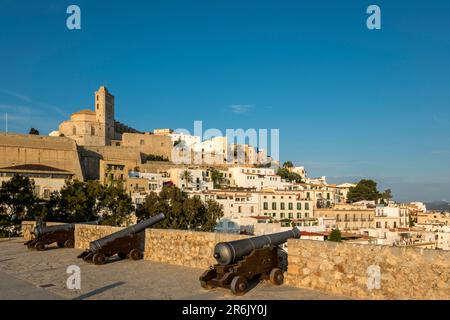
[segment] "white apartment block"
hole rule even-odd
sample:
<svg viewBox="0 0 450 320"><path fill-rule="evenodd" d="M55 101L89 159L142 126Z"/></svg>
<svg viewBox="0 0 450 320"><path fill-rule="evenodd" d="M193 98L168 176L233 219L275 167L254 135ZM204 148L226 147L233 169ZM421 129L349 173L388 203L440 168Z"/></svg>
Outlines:
<svg viewBox="0 0 450 320"><path fill-rule="evenodd" d="M258 190L271 189L278 189L282 190L287 188L291 184L281 179L281 177L275 174L275 170L270 168L237 167L233 167L228 169L228 171L231 176L229 179L230 181L230 186L233 187L246 188Z"/></svg>
<svg viewBox="0 0 450 320"><path fill-rule="evenodd" d="M200 144L201 142L201 138L198 136L188 135L190 134L179 133L175 132L168 135L171 137L173 143L183 143L184 145L189 147L194 145L196 144Z"/></svg>
<svg viewBox="0 0 450 320"><path fill-rule="evenodd" d="M283 220L288 219L294 222L302 222L314 219L313 205L313 201L305 199L304 194L300 192L278 191L273 192L263 192L259 193L259 198L261 211L260 212L262 216L268 216L278 220Z"/></svg>
<svg viewBox="0 0 450 320"><path fill-rule="evenodd" d="M402 206L398 206L377 206L375 210L375 214L374 219L375 223L375 227L379 229L384 229L409 228L409 208Z"/></svg>
<svg viewBox="0 0 450 320"><path fill-rule="evenodd" d="M194 190L198 191L209 190L213 189L214 185L210 177L210 171L205 169L176 168L169 168L168 172L170 179L174 184L174 185L183 190ZM183 175L186 170L189 174L189 178L187 178Z"/></svg>

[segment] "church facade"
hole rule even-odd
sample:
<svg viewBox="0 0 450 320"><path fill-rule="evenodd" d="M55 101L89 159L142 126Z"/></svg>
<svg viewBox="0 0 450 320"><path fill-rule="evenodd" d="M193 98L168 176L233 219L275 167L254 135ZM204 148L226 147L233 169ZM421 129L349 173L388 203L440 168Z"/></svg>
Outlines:
<svg viewBox="0 0 450 320"><path fill-rule="evenodd" d="M106 87L102 86L95 92L95 106L94 111L88 109L79 111L71 115L70 120L62 122L59 126L59 131L53 132L51 135L65 136L76 141L77 145L82 146L107 146L112 145L114 141L120 141L122 138L122 133L128 132L131 133L138 133L138 131L128 127L116 121L114 117L114 96L108 91Z"/></svg>

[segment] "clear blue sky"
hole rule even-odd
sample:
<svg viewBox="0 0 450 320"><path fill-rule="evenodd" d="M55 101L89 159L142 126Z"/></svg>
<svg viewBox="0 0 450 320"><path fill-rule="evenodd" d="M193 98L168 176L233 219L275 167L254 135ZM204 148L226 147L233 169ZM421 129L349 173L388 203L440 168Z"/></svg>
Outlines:
<svg viewBox="0 0 450 320"><path fill-rule="evenodd" d="M93 1L45 1L0 0L0 130L5 131L4 114L9 112L9 131L26 132L33 126L45 134L57 128L58 123L77 110L93 107L93 91L103 84L116 96L116 119L140 130L151 130L156 127L192 128L194 120L202 120L206 128L280 128L281 158L306 166L312 176L326 175L332 183L368 177L376 179L383 188L391 187L397 200L450 200L450 18L450 1L251 1L247 0L207 1ZM82 13L82 31L69 31L66 27L66 7L71 4L80 5ZM380 5L382 12L382 31L371 31L366 28L366 7L371 4Z"/></svg>

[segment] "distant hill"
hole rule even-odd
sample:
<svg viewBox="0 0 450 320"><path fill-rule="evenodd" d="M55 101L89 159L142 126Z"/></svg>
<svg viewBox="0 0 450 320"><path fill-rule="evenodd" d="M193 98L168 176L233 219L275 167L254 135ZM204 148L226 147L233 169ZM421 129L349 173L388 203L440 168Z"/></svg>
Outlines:
<svg viewBox="0 0 450 320"><path fill-rule="evenodd" d="M425 203L427 210L442 211L446 211L450 212L450 203L445 201L433 201L435 202L431 202Z"/></svg>

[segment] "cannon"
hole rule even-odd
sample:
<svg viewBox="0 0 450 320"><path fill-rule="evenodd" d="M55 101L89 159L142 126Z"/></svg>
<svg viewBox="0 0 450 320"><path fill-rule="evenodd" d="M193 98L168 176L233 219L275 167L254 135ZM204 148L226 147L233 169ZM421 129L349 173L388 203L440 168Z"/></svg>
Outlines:
<svg viewBox="0 0 450 320"><path fill-rule="evenodd" d="M161 213L137 224L117 232L94 241L90 242L89 249L80 254L78 257L89 263L93 263L96 265L101 265L105 263L109 257L116 255L121 259L129 258L133 260L138 260L143 258L143 253L140 248L140 244L141 240L140 233L149 227L159 222L164 219L164 214Z"/></svg>
<svg viewBox="0 0 450 320"><path fill-rule="evenodd" d="M217 263L201 275L199 280L202 287L206 289L211 289L217 287L229 289L236 295L241 295L245 293L248 287L248 281L258 277L261 279L268 280L275 285L281 285L284 280L283 272L280 266L280 262L278 254L279 246L284 243L290 238L300 238L300 232L298 228L294 228L288 231L228 242L222 242L217 244L214 249L214 257Z"/></svg>
<svg viewBox="0 0 450 320"><path fill-rule="evenodd" d="M36 226L33 231L35 238L24 243L30 249L35 249L39 251L42 251L46 249L46 246L56 242L59 247L74 248L74 234L75 224L66 224L51 226L46 226L43 222L39 222Z"/></svg>

